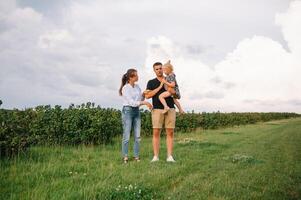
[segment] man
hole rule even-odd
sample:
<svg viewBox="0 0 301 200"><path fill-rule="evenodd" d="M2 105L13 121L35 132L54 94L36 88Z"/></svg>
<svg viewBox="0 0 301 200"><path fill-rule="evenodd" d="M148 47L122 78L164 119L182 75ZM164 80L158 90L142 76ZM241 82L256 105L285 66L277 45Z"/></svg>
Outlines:
<svg viewBox="0 0 301 200"><path fill-rule="evenodd" d="M143 93L147 99L152 98L153 109L152 112L153 139L153 148L154 156L151 162L159 161L159 156L160 134L163 124L165 128L167 136L166 138L167 152L167 162L175 162L175 161L172 155L173 151L173 144L174 132L176 117L176 113L173 99L172 97L168 97L165 99L167 104L170 109L164 115L163 113L164 107L158 98L160 94L166 91L163 85L162 80L164 79L162 67L162 63L158 62L153 64L153 69L157 77L148 81L147 86L147 90Z"/></svg>

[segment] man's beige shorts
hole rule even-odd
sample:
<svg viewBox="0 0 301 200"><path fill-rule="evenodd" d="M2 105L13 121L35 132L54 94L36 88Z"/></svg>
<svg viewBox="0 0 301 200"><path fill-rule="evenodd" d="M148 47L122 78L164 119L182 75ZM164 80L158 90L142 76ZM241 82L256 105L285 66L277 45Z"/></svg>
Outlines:
<svg viewBox="0 0 301 200"><path fill-rule="evenodd" d="M153 128L156 128L161 129L163 126L163 123L165 126L163 127L167 128L174 129L175 128L176 116L176 110L171 108L167 113L163 114L162 115L163 109L153 109L152 112L152 124Z"/></svg>

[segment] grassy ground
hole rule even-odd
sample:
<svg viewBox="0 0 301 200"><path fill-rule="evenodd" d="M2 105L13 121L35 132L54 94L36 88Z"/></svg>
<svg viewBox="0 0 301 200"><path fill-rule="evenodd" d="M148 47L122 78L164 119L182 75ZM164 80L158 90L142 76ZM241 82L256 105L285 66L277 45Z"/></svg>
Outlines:
<svg viewBox="0 0 301 200"><path fill-rule="evenodd" d="M151 138L142 138L141 145L141 163L132 161L126 165L121 163L120 150L120 138L116 138L115 145L83 147L34 147L26 154L11 160L1 160L0 193L0 199L111 199L229 199L301 199L301 119L297 118L224 129L203 131L192 133L176 133L175 139L174 156L177 163L166 163L166 153L165 138L162 138L161 143L160 161L156 163L149 163L152 156ZM131 147L133 142L131 137Z"/></svg>

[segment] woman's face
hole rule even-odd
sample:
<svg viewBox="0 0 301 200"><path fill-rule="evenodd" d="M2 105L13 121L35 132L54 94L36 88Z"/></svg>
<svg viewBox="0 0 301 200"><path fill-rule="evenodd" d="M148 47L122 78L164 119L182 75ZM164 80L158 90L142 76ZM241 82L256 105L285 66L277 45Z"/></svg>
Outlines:
<svg viewBox="0 0 301 200"><path fill-rule="evenodd" d="M138 80L138 73L136 72L134 72L130 78L130 81L133 82L137 82Z"/></svg>

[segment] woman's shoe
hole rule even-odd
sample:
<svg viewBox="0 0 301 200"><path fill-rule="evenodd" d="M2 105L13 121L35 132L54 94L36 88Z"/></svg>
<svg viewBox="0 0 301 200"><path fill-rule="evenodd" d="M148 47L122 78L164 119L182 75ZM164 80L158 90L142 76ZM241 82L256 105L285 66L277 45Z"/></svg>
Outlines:
<svg viewBox="0 0 301 200"><path fill-rule="evenodd" d="M128 158L126 156L123 160L124 164L127 164L128 162Z"/></svg>
<svg viewBox="0 0 301 200"><path fill-rule="evenodd" d="M136 162L140 162L140 158L139 157L135 157L134 159Z"/></svg>

